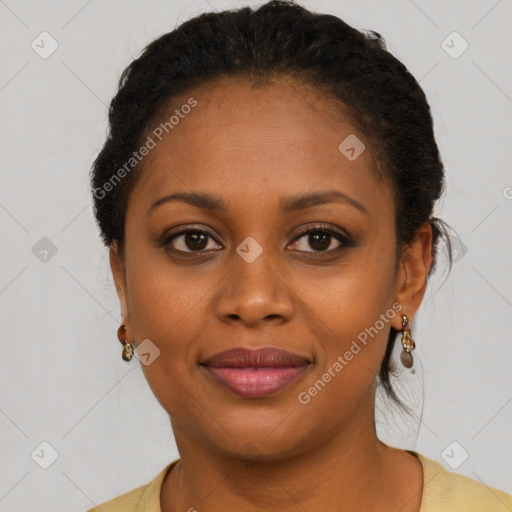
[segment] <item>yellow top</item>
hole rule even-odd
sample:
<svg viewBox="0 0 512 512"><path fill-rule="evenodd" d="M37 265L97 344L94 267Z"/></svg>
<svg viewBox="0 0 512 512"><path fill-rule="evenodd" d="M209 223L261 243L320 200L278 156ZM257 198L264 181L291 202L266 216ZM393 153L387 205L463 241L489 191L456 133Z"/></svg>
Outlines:
<svg viewBox="0 0 512 512"><path fill-rule="evenodd" d="M439 463L411 450L406 450L420 459L423 467L423 492L421 506L419 512L512 512L512 495L488 486L470 478L447 470ZM163 481L167 473L179 460L179 458L168 465L149 483L99 505L86 512L161 512L160 503L160 492Z"/></svg>

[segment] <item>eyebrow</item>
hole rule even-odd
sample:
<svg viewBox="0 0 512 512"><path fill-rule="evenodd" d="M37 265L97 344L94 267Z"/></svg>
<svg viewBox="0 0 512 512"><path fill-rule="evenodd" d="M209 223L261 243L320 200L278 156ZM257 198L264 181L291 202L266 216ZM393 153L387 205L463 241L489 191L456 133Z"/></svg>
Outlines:
<svg viewBox="0 0 512 512"><path fill-rule="evenodd" d="M282 198L279 202L279 208L281 212L287 214L306 209L315 206L335 202L351 205L364 213L368 215L368 211L362 204L341 191L335 190L327 190L292 196L287 196ZM180 201L185 202L193 206L212 212L227 213L229 204L220 197L205 193L182 193L174 193L163 197L154 202L150 207L148 213L151 213L154 209L163 204L171 202Z"/></svg>

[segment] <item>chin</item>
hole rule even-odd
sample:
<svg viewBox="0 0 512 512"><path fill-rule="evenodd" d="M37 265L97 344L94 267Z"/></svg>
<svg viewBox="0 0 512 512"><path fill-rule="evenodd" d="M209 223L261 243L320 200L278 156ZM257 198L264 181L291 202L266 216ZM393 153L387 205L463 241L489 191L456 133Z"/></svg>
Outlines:
<svg viewBox="0 0 512 512"><path fill-rule="evenodd" d="M231 436L224 431L220 437L209 437L208 443L211 448L231 458L254 462L263 461L276 461L288 459L302 453L315 445L314 439L317 436L311 436L309 441L305 442L306 434L297 430L296 424L292 422L284 427L276 428L278 422L274 422L273 427L265 429L252 427L242 428L236 428L237 436Z"/></svg>

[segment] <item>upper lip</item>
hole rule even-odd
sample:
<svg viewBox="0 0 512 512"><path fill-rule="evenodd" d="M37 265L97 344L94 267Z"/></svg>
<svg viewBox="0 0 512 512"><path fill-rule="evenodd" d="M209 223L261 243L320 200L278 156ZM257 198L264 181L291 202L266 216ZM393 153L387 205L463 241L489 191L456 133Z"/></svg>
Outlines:
<svg viewBox="0 0 512 512"><path fill-rule="evenodd" d="M271 347L269 348L251 349L245 348L236 348L218 353L201 362L202 365L225 368L228 367L240 368L253 367L293 367L306 365L311 362L308 358L280 349Z"/></svg>

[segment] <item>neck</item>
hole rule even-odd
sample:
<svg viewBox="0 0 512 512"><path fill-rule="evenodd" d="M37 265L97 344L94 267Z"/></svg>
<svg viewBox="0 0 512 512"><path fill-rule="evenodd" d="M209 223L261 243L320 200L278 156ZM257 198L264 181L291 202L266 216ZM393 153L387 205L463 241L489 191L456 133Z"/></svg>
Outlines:
<svg viewBox="0 0 512 512"><path fill-rule="evenodd" d="M194 438L176 421L171 420L174 433L180 453L180 460L165 480L161 492L162 512L176 512L180 510L207 510L211 512L230 510L243 510L247 512L270 510L289 512L300 510L317 510L343 512L362 510L373 512L403 508L403 512L420 508L416 502L406 506L407 498L404 494L401 473L406 456L410 468L412 456L383 444L376 436L372 397L344 427L342 431L323 439L321 443L306 450L298 450L296 454L275 460L268 456L241 458L215 450ZM416 487L410 491L411 498L419 492Z"/></svg>

